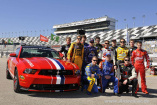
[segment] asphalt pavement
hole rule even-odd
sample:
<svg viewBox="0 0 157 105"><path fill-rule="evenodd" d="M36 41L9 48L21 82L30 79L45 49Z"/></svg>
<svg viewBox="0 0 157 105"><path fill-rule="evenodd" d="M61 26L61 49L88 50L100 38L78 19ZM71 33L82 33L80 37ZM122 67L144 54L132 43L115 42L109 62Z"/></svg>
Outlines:
<svg viewBox="0 0 157 105"><path fill-rule="evenodd" d="M119 105L157 105L157 76L153 76L149 74L149 71L147 71L146 76L147 85L148 89L148 93L149 92L151 93L148 95L142 93L141 90L138 93L139 98L132 97L131 94L132 93L124 93L120 96L114 96L113 94L113 90L108 89L107 88L106 93L102 94L104 93L93 94L90 96L86 94L86 91L81 92L80 90L76 91L66 92L48 93L36 92L29 92L15 93L13 89L13 80L7 80L6 77L6 64L7 60L4 56L4 58L0 58L0 105L114 105L112 104ZM139 80L140 82L140 77Z"/></svg>

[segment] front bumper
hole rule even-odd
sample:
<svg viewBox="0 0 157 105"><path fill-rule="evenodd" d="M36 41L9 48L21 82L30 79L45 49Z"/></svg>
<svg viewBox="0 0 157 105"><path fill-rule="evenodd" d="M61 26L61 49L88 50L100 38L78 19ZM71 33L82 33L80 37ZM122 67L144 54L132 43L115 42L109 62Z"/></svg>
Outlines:
<svg viewBox="0 0 157 105"><path fill-rule="evenodd" d="M82 77L78 76L74 76L76 75L70 76L59 76L61 75L51 76L36 75L26 74L21 75L24 76L24 80L23 78L21 79L19 75L19 81L21 88L21 89L29 91L35 91L52 92L58 92L67 91L78 90L80 85L80 78Z"/></svg>

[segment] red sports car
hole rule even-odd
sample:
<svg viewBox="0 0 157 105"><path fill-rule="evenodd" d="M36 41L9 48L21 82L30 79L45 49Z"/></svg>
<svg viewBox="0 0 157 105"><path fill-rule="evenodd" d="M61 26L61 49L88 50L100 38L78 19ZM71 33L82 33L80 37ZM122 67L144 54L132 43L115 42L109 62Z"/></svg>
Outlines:
<svg viewBox="0 0 157 105"><path fill-rule="evenodd" d="M80 81L80 72L79 68L76 64L61 60L59 54L56 50L47 47L39 46L22 46L18 48L17 49L15 53L11 53L10 56L7 61L6 76L7 80L13 78L14 84L14 91L18 93L22 91L23 90L31 91L50 92L57 92L68 91L77 90L79 89Z"/></svg>

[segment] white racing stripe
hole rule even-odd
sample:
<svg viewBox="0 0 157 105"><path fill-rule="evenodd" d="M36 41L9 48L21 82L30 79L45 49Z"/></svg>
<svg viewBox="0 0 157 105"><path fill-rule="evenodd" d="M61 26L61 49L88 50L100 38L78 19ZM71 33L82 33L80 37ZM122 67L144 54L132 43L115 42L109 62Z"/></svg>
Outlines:
<svg viewBox="0 0 157 105"><path fill-rule="evenodd" d="M27 61L27 62L32 68L34 66L28 59L24 58L23 59Z"/></svg>
<svg viewBox="0 0 157 105"><path fill-rule="evenodd" d="M60 92L60 90L55 90L55 92Z"/></svg>
<svg viewBox="0 0 157 105"><path fill-rule="evenodd" d="M50 63L47 59L43 57L44 61L45 59L51 67L51 69L53 69L52 65Z"/></svg>
<svg viewBox="0 0 157 105"><path fill-rule="evenodd" d="M56 66L57 70L61 70L61 68L55 60L48 58L46 58L53 62L54 65Z"/></svg>
<svg viewBox="0 0 157 105"><path fill-rule="evenodd" d="M56 75L57 79L56 84L61 84L61 79L60 75Z"/></svg>
<svg viewBox="0 0 157 105"><path fill-rule="evenodd" d="M61 83L61 79L60 75L56 75L57 79L56 84L60 84ZM55 90L55 92L60 92L60 90Z"/></svg>

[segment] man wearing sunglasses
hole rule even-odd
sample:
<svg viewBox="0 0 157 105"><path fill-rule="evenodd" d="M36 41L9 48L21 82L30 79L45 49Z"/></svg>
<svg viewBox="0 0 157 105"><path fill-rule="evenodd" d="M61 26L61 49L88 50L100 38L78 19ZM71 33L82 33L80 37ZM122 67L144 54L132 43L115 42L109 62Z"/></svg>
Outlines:
<svg viewBox="0 0 157 105"><path fill-rule="evenodd" d="M101 82L102 86L101 85L102 89L103 94L104 93L107 87L109 82L113 82L114 86L114 94L117 95L118 95L118 81L119 83L118 77L117 79L114 75L114 71L113 64L109 61L111 61L111 54L110 53L106 53L106 57L105 61L100 62L99 67L101 69L102 75L102 80L101 78L102 84Z"/></svg>
<svg viewBox="0 0 157 105"><path fill-rule="evenodd" d="M85 58L86 64L87 64L91 63L93 55L94 56L98 56L97 51L97 50L94 46L94 39L90 39L90 41L88 42L90 42L88 47L86 48L85 53Z"/></svg>
<svg viewBox="0 0 157 105"><path fill-rule="evenodd" d="M102 48L102 49L99 53L98 55L99 59L104 60L105 60L106 56L106 53L110 53L111 55L111 60L113 60L113 52L109 47L109 41L107 39L104 44L104 48Z"/></svg>
<svg viewBox="0 0 157 105"><path fill-rule="evenodd" d="M98 89L96 84L95 83L95 79L101 78L100 77L100 73L99 66L97 64L98 58L95 56L92 57L92 62L86 66L85 71L84 81L87 82L88 82L87 93L89 95L91 95L91 92L98 93Z"/></svg>
<svg viewBox="0 0 157 105"><path fill-rule="evenodd" d="M125 39L120 39L120 46L115 50L114 55L115 59L114 57L115 61L114 59L115 63L114 61L115 65L114 68L116 71L116 75L119 79L120 78L120 74L119 67L117 70L117 66L119 66L119 64L124 63L124 58L127 56L129 56L129 50L125 45L125 41L126 43Z"/></svg>
<svg viewBox="0 0 157 105"><path fill-rule="evenodd" d="M77 39L76 42L72 43L69 49L67 56L67 58L69 62L73 62L73 63L77 64L81 72L82 70L82 66L84 51L84 47L81 43L81 38L83 38L79 35L78 37L77 35Z"/></svg>
<svg viewBox="0 0 157 105"><path fill-rule="evenodd" d="M135 70L134 65L133 67L130 63L130 57L125 57L124 60L124 64L121 64L120 66L121 78L120 82L119 91L120 94L126 91L127 92L129 92L128 86L129 87L128 85L132 85L132 96L136 96L135 97L137 96L137 92L136 92L138 80L137 79L137 74Z"/></svg>
<svg viewBox="0 0 157 105"><path fill-rule="evenodd" d="M146 82L145 75L145 70L147 70L148 70L148 69L150 66L150 61L147 51L143 50L142 47L142 42L138 41L140 42L137 42L137 49L132 52L132 58L131 56L132 66L133 64L136 70L137 74L137 77L139 72L140 72L141 80L141 88L143 93L148 94L149 94L147 90ZM145 69L144 60L145 59L146 59L147 65L146 69ZM138 92L139 89L139 84L137 90Z"/></svg>

